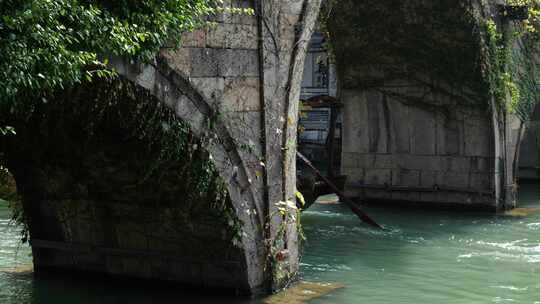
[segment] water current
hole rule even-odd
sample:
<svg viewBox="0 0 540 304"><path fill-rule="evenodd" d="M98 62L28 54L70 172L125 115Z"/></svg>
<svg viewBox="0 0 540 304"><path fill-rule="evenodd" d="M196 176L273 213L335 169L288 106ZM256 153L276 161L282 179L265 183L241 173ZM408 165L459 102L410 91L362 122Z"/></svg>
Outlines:
<svg viewBox="0 0 540 304"><path fill-rule="evenodd" d="M498 215L483 213L379 207L367 208L368 213L386 227L387 231L376 231L362 224L343 204L316 204L301 216L306 238L301 265L302 280L313 282L329 282L341 288L307 302L312 304L321 303L412 303L416 304L445 303L467 304L482 303L519 303L540 304L540 185L523 185L520 194L519 209L510 214ZM50 304L75 303L254 303L268 300L238 300L187 292L171 286L154 288L107 280L81 280L65 276L36 278L31 274L31 255L29 247L20 243L19 228L9 224L9 212L6 206L0 203L0 303L43 303ZM285 299L272 302L295 303L296 299Z"/></svg>

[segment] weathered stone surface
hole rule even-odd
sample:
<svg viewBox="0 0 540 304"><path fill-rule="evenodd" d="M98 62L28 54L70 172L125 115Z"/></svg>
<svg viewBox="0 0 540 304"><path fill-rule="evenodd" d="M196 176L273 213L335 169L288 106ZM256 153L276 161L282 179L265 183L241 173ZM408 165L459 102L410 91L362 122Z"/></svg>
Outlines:
<svg viewBox="0 0 540 304"><path fill-rule="evenodd" d="M343 155L342 167L345 168L358 168L360 167L359 162L359 157L360 157L359 153L344 152Z"/></svg>
<svg viewBox="0 0 540 304"><path fill-rule="evenodd" d="M225 78L223 98L227 103L227 108L231 111L261 111L260 98L260 79L255 77L235 77L233 78Z"/></svg>
<svg viewBox="0 0 540 304"><path fill-rule="evenodd" d="M182 46L183 47L178 50L188 50L187 48L191 47L200 48L204 48L206 45L206 32L204 29L200 29L192 32L187 33L182 36L182 40L181 42Z"/></svg>
<svg viewBox="0 0 540 304"><path fill-rule="evenodd" d="M463 141L462 137L464 133L463 132L463 123L461 120L454 118L448 118L444 116L439 116L439 119L442 123L442 127L437 128L438 134L437 133L438 143L438 153L444 155L459 155L463 150ZM458 115L458 113L452 112L453 116Z"/></svg>
<svg viewBox="0 0 540 304"><path fill-rule="evenodd" d="M223 77L191 77L190 80L193 86L197 88L202 94L205 99L209 101L210 106L211 106L216 110L220 105L223 99L222 95L224 90L225 85L225 81Z"/></svg>
<svg viewBox="0 0 540 304"><path fill-rule="evenodd" d="M244 49L252 49L256 50L258 47L258 28L254 25L232 24L227 23L207 29L206 34L206 46L212 48L221 48Z"/></svg>
<svg viewBox="0 0 540 304"><path fill-rule="evenodd" d="M191 55L191 48L179 48L181 49L173 50L168 49L162 51L163 56L168 60L168 64L176 71L185 75L191 75L192 60ZM201 50L199 49L193 49L196 50Z"/></svg>
<svg viewBox="0 0 540 304"><path fill-rule="evenodd" d="M258 54L257 50L234 50L224 49L219 51L218 59L219 65L219 75L225 77L258 77L259 75Z"/></svg>
<svg viewBox="0 0 540 304"><path fill-rule="evenodd" d="M216 49L198 48L194 48L190 50L191 56L191 66L190 77L216 77L221 74L219 74L219 63L221 50Z"/></svg>
<svg viewBox="0 0 540 304"><path fill-rule="evenodd" d="M362 182L363 183L365 179L365 169L357 167L343 167L342 169L342 173L347 176L347 181L351 183L358 183Z"/></svg>
<svg viewBox="0 0 540 304"><path fill-rule="evenodd" d="M479 174L477 173L474 173L470 174L470 188L477 191L490 191L492 188L492 176L484 173Z"/></svg>
<svg viewBox="0 0 540 304"><path fill-rule="evenodd" d="M173 115L189 124L194 137L200 137L222 179L226 182L232 210L231 218L243 224L239 238L233 242L227 233L227 227L208 214L213 209L200 210L190 202L188 208L180 208L197 189L184 189L186 182L168 176L173 172L184 172L173 164L160 172L166 177L144 179L141 172L132 172L153 158L139 151L146 145L125 146L121 139L113 144L125 153L108 158L97 152L88 156L98 158L88 162L104 168L103 172L92 173L82 170L72 176L67 164L58 164L63 181L81 180L81 187L86 189L89 198L82 194L72 196L78 205L84 199L88 201L87 210L60 224L56 209L46 205L57 198L31 197L24 206L32 220L31 236L34 241L34 258L37 268L54 267L179 281L202 286L231 287L240 292L257 293L280 289L296 276L299 267L298 236L295 218L278 216L276 203L295 199L295 152L299 91L306 48L319 10L320 0L267 1L260 2L234 0L224 2L224 6L256 9L257 15L237 15L226 9L207 17L216 26L184 35L180 49L166 48L149 64L133 64L118 58L111 58L111 65L126 79L145 89L158 100L155 104L167 106ZM39 184L46 188L60 189L41 177L52 173L51 169L28 161L21 161L30 169L36 168L21 184L30 185ZM185 215L186 209L191 211L192 225L173 225L172 215ZM270 253L286 250L288 256L282 261L268 263L275 260ZM70 247L77 242L84 243L85 248L75 250L49 247ZM100 150L107 141L95 143L92 148ZM168 129L172 126L157 121L155 125ZM121 189L115 192L108 188L108 183ZM99 207L106 204L110 207L106 212ZM170 205L166 209L159 205L164 202ZM31 193L44 193L41 188ZM121 137L120 131L110 133ZM182 188L187 193L177 193Z"/></svg>
<svg viewBox="0 0 540 304"><path fill-rule="evenodd" d="M446 171L448 172L443 172L438 175L438 184L442 187L446 187L462 189L467 189L469 186L469 175L468 173L464 173L450 172Z"/></svg>
<svg viewBox="0 0 540 304"><path fill-rule="evenodd" d="M365 180L366 184L379 185L385 184L390 184L391 182L392 175L392 171L388 169L367 169L365 175Z"/></svg>
<svg viewBox="0 0 540 304"><path fill-rule="evenodd" d="M467 157L459 157L453 156L455 157L447 157L441 158L441 162L443 162L444 171L467 173L471 171L471 158Z"/></svg>
<svg viewBox="0 0 540 304"><path fill-rule="evenodd" d="M493 156L493 142L491 132L491 127L488 119L477 120L473 117L466 117L464 127L464 137L465 149L464 154L470 156Z"/></svg>
<svg viewBox="0 0 540 304"><path fill-rule="evenodd" d="M395 113L398 115L391 115L391 128L390 132L392 136L392 152L397 153L409 153L411 150L411 145L410 128L404 126L408 126L409 112L409 107L403 104L396 100L390 98L388 99L389 111L391 113Z"/></svg>
<svg viewBox="0 0 540 304"><path fill-rule="evenodd" d="M212 190L199 192L193 190L198 184L192 168L204 160L186 155L168 155L170 146L161 141L154 142L152 137L138 132L150 132L160 140L172 125L170 118L175 113L147 94L135 101L130 91L118 90L118 99L89 103L83 98L95 98L104 92L102 82L79 88L73 94L58 98L36 109L36 113L24 126L19 125L20 136L2 145L18 181L29 220L36 271L53 268L167 280L210 286L234 288L246 292L250 290L243 246L233 228L236 219L233 213L223 213L224 209L233 212L230 200L220 202L211 197ZM103 119L94 118L96 107L108 104ZM150 117L157 119L157 128L149 127L142 122ZM128 82L115 82L112 88L126 86ZM190 112L190 123L197 125L193 120L198 112ZM71 114L54 110L59 108L71 109ZM192 144L200 147L201 141L193 139ZM189 104L183 103L182 110L189 109ZM41 149L37 151L33 148L38 142ZM176 268L174 261L183 265ZM135 125L142 129L134 131ZM40 175L48 177L41 180Z"/></svg>
<svg viewBox="0 0 540 304"><path fill-rule="evenodd" d="M400 170L393 170L392 173L392 185L395 186L405 186L416 187L420 185L420 171L414 170L410 170L402 169Z"/></svg>
<svg viewBox="0 0 540 304"><path fill-rule="evenodd" d="M345 105L345 109L343 112L343 125L348 127L343 128L342 148L344 153L350 152L353 153L369 153L369 136L367 135L368 129L368 121L366 103L365 97L363 93L358 94L358 91L344 90L342 94L342 99L348 101ZM346 156L342 159L345 160Z"/></svg>
<svg viewBox="0 0 540 304"><path fill-rule="evenodd" d="M429 171L425 170L427 171L421 171L420 174L420 185L421 187L430 188L434 188L435 184L436 186L438 182L438 176L439 172L437 171Z"/></svg>
<svg viewBox="0 0 540 304"><path fill-rule="evenodd" d="M436 129L437 131L434 114L421 109L416 109L409 112L409 118L411 121L411 154L420 155L434 155L435 153L437 139L436 136Z"/></svg>
<svg viewBox="0 0 540 304"><path fill-rule="evenodd" d="M363 155L362 161L365 166L371 166L374 168L381 168L390 169L399 167L396 163L396 158L394 154L377 154L371 155L367 154L369 155Z"/></svg>
<svg viewBox="0 0 540 304"><path fill-rule="evenodd" d="M365 191L365 199L386 197L395 200L413 201L417 199L428 202L444 204L492 204L493 208L499 207L498 194L494 191L498 186L489 181L494 180L496 146L494 139L497 135L493 127L493 118L487 109L490 102L479 84L482 77L476 70L467 72L475 63L477 49L469 41L477 41L467 33L455 37L457 27L448 25L454 22L467 22L460 19L462 8L454 1L443 1L437 4L446 7L439 17L414 15L422 21L407 31L410 10L403 9L402 14L390 17L400 29L399 33L386 31L371 22L357 28L345 26L345 20L363 22L388 11L387 2L371 1L360 3L345 0L340 7L334 9L329 28L337 50L336 61L342 86L341 99L344 104L343 117L342 172L354 175L349 181L349 192L355 192L353 188L359 177L355 172L365 172L364 182L384 189ZM444 55L440 58L448 58L453 51L462 59L449 67L441 61L430 61L436 53L444 49ZM410 56L427 46L412 47L421 40L434 48L427 59L416 62L420 55ZM445 37L451 37L452 41L463 41L468 53L445 44ZM516 138L520 127L510 123L513 134L508 133L510 138ZM506 144L506 155L513 155L516 145ZM433 2L421 2L418 7L432 8ZM386 185L399 186L399 191L389 188L385 189ZM355 41L358 31L363 35L361 41ZM424 191L436 192L418 195L419 187ZM460 76L451 79L446 77L453 73ZM431 29L422 33L424 25ZM476 191L489 194L481 197ZM418 33L423 38L418 40Z"/></svg>

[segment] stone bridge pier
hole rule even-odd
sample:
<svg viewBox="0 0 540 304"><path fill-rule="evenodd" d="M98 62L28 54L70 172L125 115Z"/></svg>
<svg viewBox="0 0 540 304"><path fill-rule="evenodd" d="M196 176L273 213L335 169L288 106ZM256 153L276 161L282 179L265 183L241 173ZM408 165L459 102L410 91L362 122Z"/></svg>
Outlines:
<svg viewBox="0 0 540 304"><path fill-rule="evenodd" d="M494 100L487 92L486 71L482 72L479 63L486 59L481 33L484 21L495 16L499 27L510 26L508 20L501 20L497 10L498 1L408 1L398 2L371 0L364 1L344 0L332 8L328 26L332 39L341 91L339 98L344 103L343 118L342 173L348 176L346 189L349 194L377 203L394 202L407 205L420 204L428 207L465 208L500 210L514 207L516 198L516 174L517 154L522 130L520 120L505 107L497 104L508 104L509 100Z"/></svg>
<svg viewBox="0 0 540 304"><path fill-rule="evenodd" d="M64 130L70 126L55 125L56 129L40 137L21 126L17 138L55 152L36 158L31 145L7 145L6 157L17 182L29 224L36 273L50 269L80 270L115 275L178 281L192 285L231 288L240 293L264 293L282 288L296 276L299 265L297 218L294 203L296 184L295 152L300 84L306 50L319 10L320 0L252 1L233 0L230 6L254 8L254 16L232 14L225 12L212 16L213 26L185 34L181 48L163 48L152 62L144 64L111 59L111 66L125 79L150 96L146 102L163 104L179 119L187 123L193 133L202 141L227 189L234 217L241 227L237 242L225 242L218 236L229 232L216 216L204 218L205 212L184 231L168 231L167 216L175 212L175 204L181 204L182 197L176 197L174 184L183 182L175 179L145 182L143 189L131 191L124 179L151 155L140 152L141 143L136 141L128 144L122 140L106 139L85 147L91 150L79 151L80 137ZM102 158L94 163L98 174L82 165L76 170L70 169L82 159L89 162L103 154ZM100 178L118 187L117 193L102 191ZM111 119L109 133L123 128L120 117ZM77 211L70 219L60 215L68 204ZM49 147L52 140L45 136L55 136L57 147ZM112 157L101 145L116 151ZM134 222L124 222L127 217L133 218ZM134 211L133 205L144 206ZM168 207L160 207L164 201Z"/></svg>

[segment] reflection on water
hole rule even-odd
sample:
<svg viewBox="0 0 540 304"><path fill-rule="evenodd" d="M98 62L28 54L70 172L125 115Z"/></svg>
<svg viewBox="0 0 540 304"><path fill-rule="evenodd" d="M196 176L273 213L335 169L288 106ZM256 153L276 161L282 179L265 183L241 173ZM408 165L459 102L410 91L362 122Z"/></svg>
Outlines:
<svg viewBox="0 0 540 304"><path fill-rule="evenodd" d="M302 216L307 239L301 266L303 280L315 282L333 282L343 287L308 303L524 303L540 303L540 213L534 208L540 208L540 186L523 185L518 212L502 215L441 211L429 211L371 207L366 211L386 227L388 231L375 231L364 225L342 205L315 205ZM0 303L251 303L256 301L201 297L196 294L188 294L172 286L151 287L108 281L85 281L60 277L34 279L30 272L12 271L30 263L29 247L19 245L17 229L7 225L8 214L6 209L0 206ZM308 293L311 287L291 292L286 302L300 299Z"/></svg>

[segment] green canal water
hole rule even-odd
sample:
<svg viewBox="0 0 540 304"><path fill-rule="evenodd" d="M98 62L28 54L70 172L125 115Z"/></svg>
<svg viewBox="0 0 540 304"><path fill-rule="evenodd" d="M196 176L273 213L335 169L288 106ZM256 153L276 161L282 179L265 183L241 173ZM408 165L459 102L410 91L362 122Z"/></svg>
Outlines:
<svg viewBox="0 0 540 304"><path fill-rule="evenodd" d="M375 231L358 222L345 206L317 204L303 214L302 219L307 239L301 266L303 279L309 281L338 283L344 287L308 303L426 303L521 303L540 304L540 213L533 208L540 208L540 185L523 185L520 194L520 208L530 208L530 213L520 212L518 216L442 211L427 211L390 208L370 208L366 211L387 228L385 232ZM31 263L29 247L19 244L19 233L17 228L9 225L9 214L5 206L0 206L0 303L221 303L252 303L261 301L235 300L189 293L171 286L158 288L110 281L87 281L66 277L34 278L30 272L20 271Z"/></svg>

